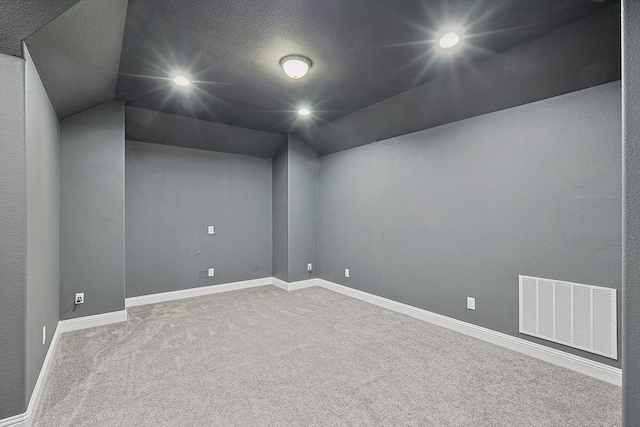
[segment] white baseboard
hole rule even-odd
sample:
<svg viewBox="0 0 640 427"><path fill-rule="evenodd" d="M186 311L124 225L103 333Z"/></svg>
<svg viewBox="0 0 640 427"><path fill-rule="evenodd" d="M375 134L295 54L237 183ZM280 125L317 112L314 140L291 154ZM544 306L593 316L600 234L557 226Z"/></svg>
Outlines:
<svg viewBox="0 0 640 427"><path fill-rule="evenodd" d="M439 326L465 334L499 346L513 350L575 371L620 386L622 382L622 370L617 368L545 346L512 336L418 308L321 279L317 279L318 286L351 297Z"/></svg>
<svg viewBox="0 0 640 427"><path fill-rule="evenodd" d="M288 287L289 283L275 277L273 277L271 278L272 282L271 284L280 288L287 291L289 290Z"/></svg>
<svg viewBox="0 0 640 427"><path fill-rule="evenodd" d="M52 338L46 355L30 399L26 412L18 415L0 420L0 427L31 427L33 422L34 416L40 400L45 380L47 375L56 350L59 335L61 332L60 321Z"/></svg>
<svg viewBox="0 0 640 427"><path fill-rule="evenodd" d="M127 321L127 314L126 310L121 310L123 311L112 312L95 315L81 317L60 321L58 327L61 333L69 332L84 329Z"/></svg>
<svg viewBox="0 0 640 427"><path fill-rule="evenodd" d="M125 300L125 307L132 307L176 300L238 290L268 285L273 284L273 277L262 278L216 285L166 292L127 298Z"/></svg>
<svg viewBox="0 0 640 427"><path fill-rule="evenodd" d="M272 279L272 284L284 290L288 291L292 291L311 287L318 286L318 279L316 278L308 279L300 281L292 282L286 282L274 277Z"/></svg>

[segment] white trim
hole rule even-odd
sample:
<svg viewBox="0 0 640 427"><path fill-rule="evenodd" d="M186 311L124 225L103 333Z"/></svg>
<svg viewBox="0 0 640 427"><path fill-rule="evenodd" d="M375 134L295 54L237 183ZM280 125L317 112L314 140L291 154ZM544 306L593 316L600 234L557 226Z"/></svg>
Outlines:
<svg viewBox="0 0 640 427"><path fill-rule="evenodd" d="M381 297L321 279L317 279L318 286L351 297L442 327L474 337L490 343L522 353L581 373L620 386L622 382L622 370L614 367L522 339L465 322Z"/></svg>
<svg viewBox="0 0 640 427"><path fill-rule="evenodd" d="M300 281L292 282L286 282L280 279L273 277L272 280L272 284L282 289L288 291L292 291L312 287L318 286L318 279L316 278L308 279Z"/></svg>
<svg viewBox="0 0 640 427"><path fill-rule="evenodd" d="M95 315L81 317L60 321L58 327L61 333L70 332L94 327L107 325L115 323L123 322L127 320L127 314L126 310L121 310L123 311L112 312Z"/></svg>
<svg viewBox="0 0 640 427"><path fill-rule="evenodd" d="M271 280L272 280L271 284L280 288L286 291L288 291L288 283L282 280L275 277L272 277Z"/></svg>
<svg viewBox="0 0 640 427"><path fill-rule="evenodd" d="M216 285L166 292L127 298L125 300L125 307L131 307L183 299L219 293L269 285L273 284L273 277L267 277L265 278L255 279Z"/></svg>
<svg viewBox="0 0 640 427"><path fill-rule="evenodd" d="M56 350L59 334L61 333L60 322L59 322L52 338L35 385L31 395L27 410L25 413L0 420L0 427L31 427L41 396L44 384L46 378Z"/></svg>
<svg viewBox="0 0 640 427"><path fill-rule="evenodd" d="M318 280L320 279L314 278L310 279L308 279L300 281L288 283L288 290L291 291L307 288L318 286Z"/></svg>

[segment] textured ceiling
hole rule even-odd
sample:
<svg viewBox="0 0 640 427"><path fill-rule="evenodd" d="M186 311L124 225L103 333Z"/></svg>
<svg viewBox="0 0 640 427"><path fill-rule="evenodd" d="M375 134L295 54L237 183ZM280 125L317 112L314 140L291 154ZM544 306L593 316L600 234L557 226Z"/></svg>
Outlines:
<svg viewBox="0 0 640 427"><path fill-rule="evenodd" d="M39 29L58 16L72 6L81 0L0 0L0 53L16 56L22 56L22 43L25 38Z"/></svg>
<svg viewBox="0 0 640 427"><path fill-rule="evenodd" d="M81 0L0 0L0 48L4 53L20 54L20 41L60 13L68 11L25 40L60 118L114 99L126 102L130 116L127 122L127 136L147 141L263 156L268 155L279 135L289 132L307 136L310 144L324 154L364 143L359 136L333 142L336 128L340 135L361 129L361 111L426 83L438 86L438 79L467 75L467 81L445 86L474 92L474 81L496 83L495 73L512 77L510 89L532 94L532 98L489 95L499 100L508 98L503 107L577 89L570 84L577 54L572 53L573 43L580 46L579 55L595 78L587 79L589 85L619 77L619 41L607 35L606 42L589 45L593 31L619 33L619 17L606 21L614 25L566 33L559 46L567 53L548 55L539 50L558 47L553 43L543 44L515 66L512 59L501 60L498 52L515 52L514 48L553 32L610 7L620 5L620 0L263 0ZM453 104L449 115L430 110L440 104L429 98L426 106L421 103L409 126L393 100L376 109L378 125L365 140L389 134L388 127L407 129L433 122L423 118L429 115L460 119L462 105ZM465 45L450 56L435 47L436 33L449 22L465 27ZM309 56L314 64L308 75L299 81L287 78L278 64L281 57L293 53ZM539 69L536 60L552 58L557 77L561 88L545 91L551 84L527 85L527 68ZM169 78L177 72L189 74L195 82L188 90L178 90ZM499 108L478 95L471 99L477 104L467 116ZM255 144L239 128L266 131ZM295 112L302 105L312 108L313 117L300 119ZM416 91L448 97L443 86L435 91ZM472 63L476 73L493 73L484 76L462 71ZM475 67L492 56L495 66ZM235 135L232 145L218 139ZM618 55L602 55L605 49L613 49ZM589 46L599 49L596 55L589 55ZM593 59L606 63L593 69Z"/></svg>
<svg viewBox="0 0 640 427"><path fill-rule="evenodd" d="M25 42L32 57L58 117L61 120L104 103L114 100L120 60L123 32L126 18L127 0L83 0L41 29L27 38Z"/></svg>
<svg viewBox="0 0 640 427"><path fill-rule="evenodd" d="M449 72L453 68L509 48L527 41L617 3L613 1L560 0L432 0L428 1L398 0L391 2L387 0L276 0L266 1L244 0L129 0L129 4L116 97L129 105L244 127L276 132L304 132L306 127L335 119L385 99ZM463 23L466 28L468 46L463 55L442 56L434 46L434 32L447 22ZM278 63L280 58L293 52L311 57L314 64L307 76L297 81L286 78ZM174 71L185 71L198 81L191 91L177 91L169 79ZM314 117L300 121L294 113L301 104L307 104L314 110Z"/></svg>
<svg viewBox="0 0 640 427"><path fill-rule="evenodd" d="M125 117L126 139L135 141L146 142L223 152L267 158L272 158L285 136L284 135L222 124L192 118L177 116L150 110L126 106Z"/></svg>

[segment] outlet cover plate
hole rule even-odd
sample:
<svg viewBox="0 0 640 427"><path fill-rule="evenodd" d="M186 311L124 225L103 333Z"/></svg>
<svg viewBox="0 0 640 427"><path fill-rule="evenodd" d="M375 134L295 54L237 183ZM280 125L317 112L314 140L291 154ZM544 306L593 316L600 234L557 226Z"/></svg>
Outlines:
<svg viewBox="0 0 640 427"><path fill-rule="evenodd" d="M75 296L74 302L76 305L81 304L82 304L85 302L84 293L76 293Z"/></svg>
<svg viewBox="0 0 640 427"><path fill-rule="evenodd" d="M471 297L467 297L467 309L471 310L475 310L475 298Z"/></svg>

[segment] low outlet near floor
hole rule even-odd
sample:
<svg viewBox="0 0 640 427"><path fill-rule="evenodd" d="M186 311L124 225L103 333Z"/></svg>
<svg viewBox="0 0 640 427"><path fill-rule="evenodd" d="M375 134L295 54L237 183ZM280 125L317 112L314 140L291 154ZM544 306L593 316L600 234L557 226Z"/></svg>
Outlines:
<svg viewBox="0 0 640 427"><path fill-rule="evenodd" d="M75 305L83 304L85 302L84 293L76 293L75 295L75 299L74 301Z"/></svg>
<svg viewBox="0 0 640 427"><path fill-rule="evenodd" d="M475 310L475 298L471 297L467 297L467 309L471 310Z"/></svg>

